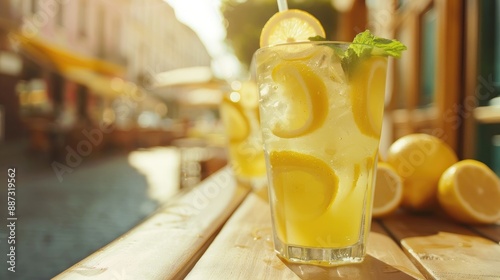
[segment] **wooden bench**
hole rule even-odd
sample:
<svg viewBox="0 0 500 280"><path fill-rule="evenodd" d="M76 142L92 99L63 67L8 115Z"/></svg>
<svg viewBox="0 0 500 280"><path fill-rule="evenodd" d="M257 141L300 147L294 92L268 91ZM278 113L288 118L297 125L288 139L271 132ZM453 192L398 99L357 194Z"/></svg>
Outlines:
<svg viewBox="0 0 500 280"><path fill-rule="evenodd" d="M58 275L53 279L333 279L337 278L360 279L500 279L500 225L484 226L467 226L456 223L439 213L431 215L413 215L401 211L389 217L374 220L368 243L368 256L362 264L341 266L329 268L316 266L292 264L283 261L274 254L272 245L270 215L266 189L252 191L236 183L229 168L225 167L206 179L194 188L182 192L139 225L114 241Z"/></svg>

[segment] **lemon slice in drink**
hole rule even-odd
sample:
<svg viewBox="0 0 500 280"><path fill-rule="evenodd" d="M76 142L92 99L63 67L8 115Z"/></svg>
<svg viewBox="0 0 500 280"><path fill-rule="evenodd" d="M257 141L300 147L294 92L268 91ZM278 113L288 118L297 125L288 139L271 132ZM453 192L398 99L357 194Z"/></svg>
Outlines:
<svg viewBox="0 0 500 280"><path fill-rule="evenodd" d="M224 98L220 106L220 112L222 121L225 127L225 130L230 142L233 143L238 143L246 139L250 132L250 125L248 121L243 112L243 110L240 105L229 100Z"/></svg>
<svg viewBox="0 0 500 280"><path fill-rule="evenodd" d="M288 218L296 220L305 220L314 218L323 215L335 198L338 188L338 178L334 171L323 161L313 156L292 151L274 151L270 153L270 164L273 170L273 184L278 207L282 206L281 210Z"/></svg>
<svg viewBox="0 0 500 280"><path fill-rule="evenodd" d="M380 137L382 122L384 105L385 89L387 66L387 58L378 56L373 56L358 62L350 76L351 96L352 110L355 121L360 131L365 135L377 138Z"/></svg>
<svg viewBox="0 0 500 280"><path fill-rule="evenodd" d="M496 174L487 166L483 163L478 161L469 159L460 161L451 166L443 173L440 179L438 189L438 200L443 209L453 218L459 222L475 224L488 224L500 221L500 181Z"/></svg>
<svg viewBox="0 0 500 280"><path fill-rule="evenodd" d="M325 38L325 32L320 22L312 15L304 11L296 9L289 9L275 14L267 21L262 30L260 38L260 46L263 47L278 44L305 41L309 41L308 37L313 37L318 35Z"/></svg>
<svg viewBox="0 0 500 280"><path fill-rule="evenodd" d="M377 168L374 197L373 208L372 213L373 217L382 217L390 214L397 210L401 203L403 196L403 188L402 179L391 165L383 162L379 162Z"/></svg>
<svg viewBox="0 0 500 280"><path fill-rule="evenodd" d="M272 73L272 79L276 82L283 88L282 92L284 100L288 107L284 116L276 123L272 129L273 134L282 138L291 138L303 136L313 131L322 126L328 113L328 104L327 89L322 79L307 65L299 61L284 61L275 67Z"/></svg>

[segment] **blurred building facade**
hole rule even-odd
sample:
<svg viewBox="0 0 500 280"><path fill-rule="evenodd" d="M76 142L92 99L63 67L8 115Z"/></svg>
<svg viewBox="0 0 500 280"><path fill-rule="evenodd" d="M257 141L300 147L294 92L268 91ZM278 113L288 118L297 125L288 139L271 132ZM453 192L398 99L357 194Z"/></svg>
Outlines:
<svg viewBox="0 0 500 280"><path fill-rule="evenodd" d="M106 1L98 0L51 0L45 1L39 0L29 1L9 0L12 19L20 26L20 32L29 37L40 37L59 46L81 54L95 57L122 65L127 65L127 79L136 82L144 72L162 72L175 69L193 66L209 66L211 59L206 49L194 31L176 19L174 11L168 4L161 0L110 0Z"/></svg>
<svg viewBox="0 0 500 280"><path fill-rule="evenodd" d="M99 122L113 123L118 128L113 131L118 142L130 147L136 139L123 140L131 135L130 131L151 126L152 120L160 120L167 116L168 109L163 101L149 94L146 87L157 73L188 67L201 66L210 67L211 59L205 47L192 29L177 20L173 9L162 0L71 0L35 0L29 1L10 0L1 2L0 27L0 57L9 57L11 66L1 66L5 69L20 65L16 71L0 71L0 82L3 88L1 103L3 138L7 140L27 136L31 138L32 148L43 150L54 150L54 141L60 149L72 141L76 144L84 127L99 127ZM60 134L65 134L63 142Z"/></svg>

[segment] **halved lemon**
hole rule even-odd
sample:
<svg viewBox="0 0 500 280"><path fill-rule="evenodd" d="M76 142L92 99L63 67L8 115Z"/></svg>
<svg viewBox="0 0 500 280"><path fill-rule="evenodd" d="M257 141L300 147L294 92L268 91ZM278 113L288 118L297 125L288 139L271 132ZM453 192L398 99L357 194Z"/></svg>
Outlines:
<svg viewBox="0 0 500 280"><path fill-rule="evenodd" d="M318 35L325 38L325 32L320 22L312 15L304 11L296 9L289 9L275 14L267 21L262 30L260 38L260 46L262 47L284 43L298 42L303 41L309 41L309 37L313 37Z"/></svg>
<svg viewBox="0 0 500 280"><path fill-rule="evenodd" d="M391 165L383 162L378 162L375 186L373 208L372 213L373 217L380 217L388 215L397 210L401 203L403 196L403 188L402 179Z"/></svg>
<svg viewBox="0 0 500 280"><path fill-rule="evenodd" d="M305 135L313 131L322 126L328 113L328 102L327 89L322 79L307 65L299 61L284 61L275 67L272 73L272 77L274 81L283 87L283 97L288 107L287 112L275 125L272 129L273 134L282 138L292 138Z"/></svg>
<svg viewBox="0 0 500 280"><path fill-rule="evenodd" d="M351 89L351 100L354 119L360 131L365 135L377 138L380 137L384 106L387 63L387 58L378 56L373 56L359 61L355 68L349 77L349 82Z"/></svg>
<svg viewBox="0 0 500 280"><path fill-rule="evenodd" d="M488 224L500 221L500 179L488 166L481 162L470 159L457 162L446 170L442 175L439 181L438 192L438 200L443 209L453 218L459 222L475 224Z"/></svg>
<svg viewBox="0 0 500 280"><path fill-rule="evenodd" d="M246 139L250 133L250 125L248 121L243 112L243 108L238 104L233 102L227 98L223 98L220 107L221 120L224 125L226 133L229 139L230 143L238 143Z"/></svg>
<svg viewBox="0 0 500 280"><path fill-rule="evenodd" d="M305 220L317 217L325 213L328 208L335 198L338 188L339 179L335 173L326 162L313 156L292 151L274 151L270 153L269 158L273 176L273 189L275 193L276 205L281 213L293 220Z"/></svg>

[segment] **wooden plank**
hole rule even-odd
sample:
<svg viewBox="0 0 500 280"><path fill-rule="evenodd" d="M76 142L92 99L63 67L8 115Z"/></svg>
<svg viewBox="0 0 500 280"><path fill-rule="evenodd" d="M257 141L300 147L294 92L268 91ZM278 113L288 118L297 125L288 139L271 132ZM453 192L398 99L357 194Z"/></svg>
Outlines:
<svg viewBox="0 0 500 280"><path fill-rule="evenodd" d="M490 240L474 236L454 234L441 232L441 233L434 235L422 237L415 237L407 238L402 240L402 245L406 252L413 258L415 263L419 266L429 279L499 279L500 273L500 245Z"/></svg>
<svg viewBox="0 0 500 280"><path fill-rule="evenodd" d="M190 269L203 253L222 226L248 193L248 189L236 184L229 168L225 167L188 192L177 197L139 225L124 235L58 275L53 279L86 279L90 276L94 279L179 279L185 276Z"/></svg>
<svg viewBox="0 0 500 280"><path fill-rule="evenodd" d="M441 231L446 232L470 235L478 235L489 239L496 242L500 242L500 222L492 225L469 225L458 223L454 221L443 213L439 211L427 214L414 214L401 210L391 216L380 219L378 221L384 229L398 241L406 237L423 236L436 234Z"/></svg>
<svg viewBox="0 0 500 280"><path fill-rule="evenodd" d="M371 231L374 232L382 234L387 235L388 235L388 232L384 229L382 225L378 219L374 219L372 220Z"/></svg>
<svg viewBox="0 0 500 280"><path fill-rule="evenodd" d="M318 279L327 279L347 277L353 279L424 279L417 269L394 241L385 235L375 232L371 232L367 249L368 255L362 264L328 267L294 264L288 263L277 257L273 248L269 206L266 199L252 193L246 199L225 225L205 253L187 276L186 279ZM377 231L384 229L378 228Z"/></svg>
<svg viewBox="0 0 500 280"><path fill-rule="evenodd" d="M381 222L384 228L388 230L395 240L399 241L404 238L411 237L433 235L441 231L469 235L475 235L474 232L462 225L452 221L451 219L439 214L412 214L405 211L400 211L391 216L381 219Z"/></svg>
<svg viewBox="0 0 500 280"><path fill-rule="evenodd" d="M475 232L482 236L492 240L498 243L500 243L500 221L498 224L492 225L487 225L471 226L470 228Z"/></svg>
<svg viewBox="0 0 500 280"><path fill-rule="evenodd" d="M459 264L469 261L474 258L475 262L481 264L476 267L484 267L491 259L491 257L482 253L474 255L474 251L486 249L475 242L470 243L480 248L472 251L462 250L460 246L464 246L469 243L459 242L452 243L460 239L459 236L465 236L469 239L474 240L478 238L488 238L481 241L487 242L493 251L498 250L490 244L496 245L499 249L498 242L500 234L500 225L470 226L455 222L448 217L439 212L431 214L423 215L411 214L407 212L401 211L394 215L380 220L383 227L388 230L395 240L400 241L402 247L413 262L428 279L499 279L491 277L491 270L485 269L480 270L483 274L479 273L478 270L471 270L458 268ZM454 244L457 248L450 246L450 244ZM437 258L435 254L440 254Z"/></svg>

